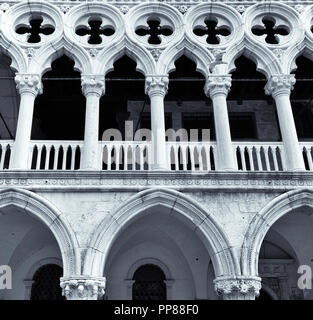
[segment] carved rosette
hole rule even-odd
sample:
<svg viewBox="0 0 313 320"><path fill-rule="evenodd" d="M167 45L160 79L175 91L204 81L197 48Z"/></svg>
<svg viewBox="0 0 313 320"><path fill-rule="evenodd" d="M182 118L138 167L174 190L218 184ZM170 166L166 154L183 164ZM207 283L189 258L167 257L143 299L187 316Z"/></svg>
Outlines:
<svg viewBox="0 0 313 320"><path fill-rule="evenodd" d="M90 94L95 94L99 96L100 98L105 92L105 79L103 75L82 75L81 78L81 82L83 94L87 97Z"/></svg>
<svg viewBox="0 0 313 320"><path fill-rule="evenodd" d="M272 95L275 99L275 96L282 94L286 94L289 95L296 81L295 76L293 75L273 75L268 81L265 87L265 93L268 95Z"/></svg>
<svg viewBox="0 0 313 320"><path fill-rule="evenodd" d="M62 295L66 297L67 300L96 300L101 297L105 294L106 278L104 277L99 277L97 278L85 276L76 276L72 277L62 277L60 280L60 285L62 289Z"/></svg>
<svg viewBox="0 0 313 320"><path fill-rule="evenodd" d="M16 86L19 91L20 95L27 93L33 94L35 96L42 93L42 88L41 77L37 74L23 74L17 73L15 77Z"/></svg>
<svg viewBox="0 0 313 320"><path fill-rule="evenodd" d="M166 94L168 89L168 85L169 81L168 76L148 76L147 78L146 76L145 87L145 93L149 95L151 97L150 98L155 95L161 95L164 97Z"/></svg>
<svg viewBox="0 0 313 320"><path fill-rule="evenodd" d="M261 288L261 278L257 277L251 278L229 278L215 279L214 282L215 290L218 295L222 295L224 300L253 300L259 296L259 292Z"/></svg>
<svg viewBox="0 0 313 320"><path fill-rule="evenodd" d="M206 83L204 89L206 95L212 98L217 94L221 94L227 96L228 93L231 87L231 75L211 75L207 77Z"/></svg>

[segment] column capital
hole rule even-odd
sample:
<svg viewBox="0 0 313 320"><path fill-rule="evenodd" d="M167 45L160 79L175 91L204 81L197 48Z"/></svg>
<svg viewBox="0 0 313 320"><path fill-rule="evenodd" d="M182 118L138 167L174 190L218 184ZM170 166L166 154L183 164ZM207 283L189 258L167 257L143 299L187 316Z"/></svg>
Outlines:
<svg viewBox="0 0 313 320"><path fill-rule="evenodd" d="M256 297L259 296L259 292L261 288L261 278L257 277L222 277L214 279L214 284L215 290L218 295L222 295L224 300L252 300Z"/></svg>
<svg viewBox="0 0 313 320"><path fill-rule="evenodd" d="M275 98L278 95L283 94L290 95L291 90L293 90L293 87L296 82L295 76L292 74L277 74L279 75L275 75L271 76L267 83L265 87L265 92L267 95L271 95Z"/></svg>
<svg viewBox="0 0 313 320"><path fill-rule="evenodd" d="M106 279L105 277L100 277L78 276L72 276L70 277L62 277L60 280L60 285L62 289L62 295L66 297L66 299L71 300L97 300L98 297L102 297L105 293Z"/></svg>
<svg viewBox="0 0 313 320"><path fill-rule="evenodd" d="M82 74L81 77L81 81L82 91L86 98L89 94L95 94L99 96L100 98L105 92L105 79L104 75L92 75Z"/></svg>
<svg viewBox="0 0 313 320"><path fill-rule="evenodd" d="M204 89L206 95L212 98L213 96L217 94L221 94L227 96L228 93L231 87L231 75L222 75L212 74L207 77Z"/></svg>
<svg viewBox="0 0 313 320"><path fill-rule="evenodd" d="M41 77L39 74L35 74L17 73L15 77L16 87L19 91L20 94L27 93L33 94L35 96L42 93L42 86Z"/></svg>
<svg viewBox="0 0 313 320"><path fill-rule="evenodd" d="M166 76L162 75L157 75L155 76L146 76L145 87L145 93L149 95L150 99L152 95L161 95L164 97L166 94L168 89L169 79L167 75Z"/></svg>

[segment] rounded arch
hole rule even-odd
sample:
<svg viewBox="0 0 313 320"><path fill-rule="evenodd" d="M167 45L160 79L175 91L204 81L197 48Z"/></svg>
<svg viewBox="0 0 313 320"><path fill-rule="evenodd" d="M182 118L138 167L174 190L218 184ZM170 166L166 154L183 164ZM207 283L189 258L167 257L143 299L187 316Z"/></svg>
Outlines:
<svg viewBox="0 0 313 320"><path fill-rule="evenodd" d="M62 256L64 277L73 274L80 274L80 257L78 249L78 242L74 233L74 232L68 222L59 210L49 202L38 195L30 191L14 188L9 188L0 190L0 209L9 206L16 206L23 210L26 214L30 214L36 217L46 225L52 232L59 246Z"/></svg>
<svg viewBox="0 0 313 320"><path fill-rule="evenodd" d="M162 270L164 274L166 279L172 279L172 276L170 271L166 264L165 264L161 261L159 259L151 258L144 258L146 259L141 259L136 261L130 268L127 274L127 279L133 279L133 277L136 271L142 266L152 264L150 265L154 265L158 267Z"/></svg>
<svg viewBox="0 0 313 320"><path fill-rule="evenodd" d="M161 189L150 189L140 192L133 196L119 207L113 214L108 215L97 228L89 244L84 267L84 273L94 275L102 275L111 248L121 232L137 218L147 210L158 205L168 208L169 214L176 213L180 219L184 219L189 222L194 230L202 240L212 260L216 277L224 275L238 274L239 270L239 265L231 248L228 238L226 234L216 221L214 217L205 211L196 201L181 193L173 190L160 188Z"/></svg>
<svg viewBox="0 0 313 320"><path fill-rule="evenodd" d="M292 210L305 206L313 207L313 190L309 189L301 189L297 190L289 191L277 197L271 201L257 214L254 217L250 223L246 232L244 239L241 256L241 264L243 275L258 276L258 268L259 254L262 243L267 233L273 224Z"/></svg>

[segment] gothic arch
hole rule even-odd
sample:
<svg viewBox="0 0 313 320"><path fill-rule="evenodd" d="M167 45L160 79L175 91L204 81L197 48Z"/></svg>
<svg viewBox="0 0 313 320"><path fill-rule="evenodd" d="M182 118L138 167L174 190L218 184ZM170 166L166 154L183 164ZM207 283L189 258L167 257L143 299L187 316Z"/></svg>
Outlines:
<svg viewBox="0 0 313 320"><path fill-rule="evenodd" d="M90 59L87 52L82 48L75 44L70 42L63 37L60 41L52 46L51 44L44 46L38 50L31 61L28 69L29 73L39 74L41 76L51 69L51 65L53 61L64 54L68 55L75 63L74 69L78 71L82 74L92 74L92 65Z"/></svg>
<svg viewBox="0 0 313 320"><path fill-rule="evenodd" d="M96 229L90 242L86 257L83 273L102 276L103 272L110 249L121 232L132 222L148 209L158 205L168 208L170 213L174 212L191 223L194 230L199 230L198 234L202 239L205 246L212 259L213 264L216 277L226 275L238 274L239 266L230 245L226 234L216 221L214 217L206 212L196 201L177 191L161 188L163 189L150 189L140 192L133 196L119 207L113 214L108 215Z"/></svg>
<svg viewBox="0 0 313 320"><path fill-rule="evenodd" d="M58 209L48 201L39 196L31 191L14 188L0 189L0 209L11 205L16 206L25 211L25 214L30 214L36 217L46 225L52 232L59 246L61 252L63 264L64 276L75 274L80 274L80 256L78 250L78 243L75 235L71 227L66 219Z"/></svg>
<svg viewBox="0 0 313 320"><path fill-rule="evenodd" d="M224 60L228 63L228 73L232 72L235 68L235 60L242 55L250 59L255 63L257 67L257 71L262 73L269 79L273 75L281 74L281 64L277 58L270 50L263 46L258 45L247 39L245 39L238 44L238 45L230 47L227 51L224 56Z"/></svg>
<svg viewBox="0 0 313 320"><path fill-rule="evenodd" d="M253 218L249 225L246 233L244 239L241 256L241 260L242 274L250 276L258 276L258 270L259 252L264 238L269 230L273 225L273 224L292 210L305 206L313 207L313 190L309 189L301 189L299 190L295 190L289 191L277 197L271 201L257 214Z"/></svg>

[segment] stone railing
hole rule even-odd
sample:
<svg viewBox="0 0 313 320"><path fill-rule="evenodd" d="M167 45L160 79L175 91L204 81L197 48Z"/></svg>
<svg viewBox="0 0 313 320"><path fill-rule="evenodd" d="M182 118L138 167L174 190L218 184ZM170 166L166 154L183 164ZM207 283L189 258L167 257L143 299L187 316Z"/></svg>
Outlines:
<svg viewBox="0 0 313 320"><path fill-rule="evenodd" d="M167 152L169 159L170 169L177 171L181 170L186 171L208 171L215 170L216 158L216 142L179 142L167 142Z"/></svg>
<svg viewBox="0 0 313 320"><path fill-rule="evenodd" d="M1 140L0 143L0 170L7 169L9 168L9 164L11 153L12 148L14 141L12 140Z"/></svg>
<svg viewBox="0 0 313 320"><path fill-rule="evenodd" d="M150 170L151 148L151 143L148 141L119 141L105 142L103 141L99 143L99 159L100 163L99 168L103 170L145 170Z"/></svg>
<svg viewBox="0 0 313 320"><path fill-rule="evenodd" d="M233 144L236 160L237 160L238 170L247 171L287 171L286 160L284 150L282 142L233 142Z"/></svg>
<svg viewBox="0 0 313 320"><path fill-rule="evenodd" d="M28 160L28 166L30 169L41 170L74 170L80 168L81 151L84 142L80 141L36 141L32 140L30 146L30 152Z"/></svg>
<svg viewBox="0 0 313 320"><path fill-rule="evenodd" d="M98 145L98 151L97 158L98 164L95 170L116 171L144 171L153 170L151 141L100 141ZM36 141L32 140L30 144L28 159L28 170L76 170L81 169L81 159L83 151L83 141L54 141L48 140ZM282 142L233 142L233 151L238 171L256 171L270 172L287 171L285 152ZM173 142L166 142L168 165L168 169L172 171L195 171L203 172L216 171L218 166L217 146L215 141L207 142L189 142L175 141ZM0 140L0 170L4 170L9 169L11 155L14 144L14 140ZM300 142L300 148L302 152L306 171L313 171L313 142Z"/></svg>

